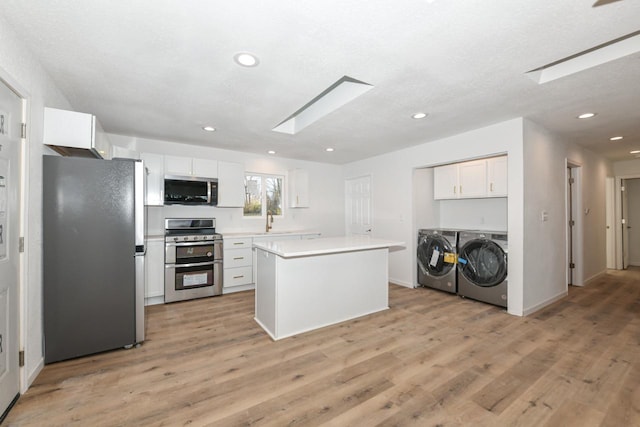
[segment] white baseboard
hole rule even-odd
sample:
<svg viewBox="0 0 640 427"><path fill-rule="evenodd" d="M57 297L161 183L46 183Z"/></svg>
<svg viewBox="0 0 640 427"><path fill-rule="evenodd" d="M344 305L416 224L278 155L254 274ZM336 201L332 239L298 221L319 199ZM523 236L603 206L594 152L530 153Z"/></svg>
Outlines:
<svg viewBox="0 0 640 427"><path fill-rule="evenodd" d="M149 297L145 298L145 306L156 305L160 304L164 304L164 297L163 295L161 296Z"/></svg>
<svg viewBox="0 0 640 427"><path fill-rule="evenodd" d="M588 278L583 282L582 286L586 286L592 281L597 279L603 275L607 273L607 269L605 269Z"/></svg>
<svg viewBox="0 0 640 427"><path fill-rule="evenodd" d="M35 380L44 367L44 358L41 358L36 366L32 372L28 375L26 380L26 384L22 384L21 394L24 394Z"/></svg>
<svg viewBox="0 0 640 427"><path fill-rule="evenodd" d="M405 287L410 288L414 288L414 285L410 283L396 279L392 278L388 278L390 283Z"/></svg>
<svg viewBox="0 0 640 427"><path fill-rule="evenodd" d="M254 284L247 284L249 285L244 285L229 287L223 287L223 294L228 294L243 291L256 289Z"/></svg>
<svg viewBox="0 0 640 427"><path fill-rule="evenodd" d="M523 312L523 316L527 316L535 312L540 310L545 307L554 303L555 302L564 298L568 295L568 291L564 291L559 294L548 299L532 307L527 308Z"/></svg>

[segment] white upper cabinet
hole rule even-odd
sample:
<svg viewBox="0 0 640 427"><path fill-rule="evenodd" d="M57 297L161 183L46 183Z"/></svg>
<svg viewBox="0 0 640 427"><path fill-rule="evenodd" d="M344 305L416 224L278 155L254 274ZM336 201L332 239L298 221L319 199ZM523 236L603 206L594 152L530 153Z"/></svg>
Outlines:
<svg viewBox="0 0 640 427"><path fill-rule="evenodd" d="M496 157L488 159L487 175L488 185L488 195L491 197L507 197L508 193L508 165L507 156Z"/></svg>
<svg viewBox="0 0 640 427"><path fill-rule="evenodd" d="M507 197L507 155L493 158L476 160L441 166L434 168L434 199L438 200L447 199L500 197Z"/></svg>
<svg viewBox="0 0 640 427"><path fill-rule="evenodd" d="M218 207L244 207L245 192L244 177L244 165L237 163L218 161Z"/></svg>
<svg viewBox="0 0 640 427"><path fill-rule="evenodd" d="M192 158L166 155L164 157L164 173L167 175L171 175L188 176L192 175Z"/></svg>
<svg viewBox="0 0 640 427"><path fill-rule="evenodd" d="M188 176L207 178L218 178L218 162L214 160L165 155L164 165L165 169L165 175Z"/></svg>
<svg viewBox="0 0 640 427"><path fill-rule="evenodd" d="M107 159L111 158L111 152L110 143L106 135L98 125L98 133L96 136L96 117L90 114L45 107L44 116L43 143L49 146L57 152L63 155L69 156L94 157Z"/></svg>
<svg viewBox="0 0 640 427"><path fill-rule="evenodd" d="M192 164L192 175L194 176L208 178L218 178L218 161L198 158L194 158Z"/></svg>
<svg viewBox="0 0 640 427"><path fill-rule="evenodd" d="M450 165L440 166L434 168L434 199L452 199L458 197L458 164L452 164Z"/></svg>
<svg viewBox="0 0 640 427"><path fill-rule="evenodd" d="M289 192L288 196L289 202L289 207L294 208L309 208L309 176L307 171L303 169L294 169L289 171L288 180L289 178L288 186Z"/></svg>
<svg viewBox="0 0 640 427"><path fill-rule="evenodd" d="M142 160L147 172L145 199L145 205L156 206L164 206L164 156L160 154L148 153L140 153L140 159Z"/></svg>
<svg viewBox="0 0 640 427"><path fill-rule="evenodd" d="M459 198L476 198L485 197L487 194L486 180L487 172L487 164L486 160L478 160L476 161L472 161L460 163L458 165L458 185L459 183L458 194Z"/></svg>

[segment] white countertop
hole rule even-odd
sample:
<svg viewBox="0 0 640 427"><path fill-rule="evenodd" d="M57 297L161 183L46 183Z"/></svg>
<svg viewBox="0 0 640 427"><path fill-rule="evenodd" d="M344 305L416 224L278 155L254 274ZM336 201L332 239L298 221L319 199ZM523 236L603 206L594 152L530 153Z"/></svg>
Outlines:
<svg viewBox="0 0 640 427"><path fill-rule="evenodd" d="M258 248L274 254L284 258L288 258L358 251L386 248L399 246L404 248L405 242L374 238L366 236L344 236L340 237L334 237L320 238L305 240L290 240L267 242L257 242L253 244L253 248Z"/></svg>
<svg viewBox="0 0 640 427"><path fill-rule="evenodd" d="M298 230L296 231L281 231L259 232L219 232L225 237L230 238L253 237L268 237L272 236L276 237L280 236L299 235L317 235L322 234L318 231Z"/></svg>

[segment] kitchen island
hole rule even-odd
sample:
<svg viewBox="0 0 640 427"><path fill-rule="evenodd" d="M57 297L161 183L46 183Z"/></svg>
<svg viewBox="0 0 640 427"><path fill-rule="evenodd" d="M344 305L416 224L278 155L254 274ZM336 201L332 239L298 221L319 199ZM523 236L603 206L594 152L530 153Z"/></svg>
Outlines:
<svg viewBox="0 0 640 427"><path fill-rule="evenodd" d="M387 309L388 305L388 253L390 247L404 246L403 242L371 238L366 236L349 236L312 239L308 240L292 240L254 243L253 247L256 252L257 266L255 304L255 320L275 340Z"/></svg>

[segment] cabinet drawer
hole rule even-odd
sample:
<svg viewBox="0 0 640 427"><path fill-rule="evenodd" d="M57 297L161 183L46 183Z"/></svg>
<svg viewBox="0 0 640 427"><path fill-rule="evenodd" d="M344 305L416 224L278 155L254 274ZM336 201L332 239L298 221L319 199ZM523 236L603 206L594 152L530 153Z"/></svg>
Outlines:
<svg viewBox="0 0 640 427"><path fill-rule="evenodd" d="M252 267L248 266L249 267L225 268L224 269L223 287L226 288L243 285L252 284L253 280Z"/></svg>
<svg viewBox="0 0 640 427"><path fill-rule="evenodd" d="M224 238L223 245L225 250L238 249L247 248L252 249L252 237L247 238Z"/></svg>
<svg viewBox="0 0 640 427"><path fill-rule="evenodd" d="M244 248L242 249L228 249L224 250L224 268L232 268L248 266L252 265L252 248Z"/></svg>

